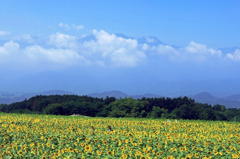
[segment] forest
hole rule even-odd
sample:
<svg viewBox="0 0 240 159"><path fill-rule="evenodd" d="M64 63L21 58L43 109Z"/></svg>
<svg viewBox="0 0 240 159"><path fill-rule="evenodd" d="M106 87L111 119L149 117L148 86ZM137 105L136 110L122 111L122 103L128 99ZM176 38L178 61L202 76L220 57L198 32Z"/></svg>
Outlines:
<svg viewBox="0 0 240 159"><path fill-rule="evenodd" d="M227 108L222 105L215 105L213 106L208 104L196 103L193 99L186 97L170 98L166 97L156 98L144 98L146 97L140 99L126 98L117 99L113 97L99 98L95 98L87 96L67 95L51 95L47 96L39 95L23 101L10 104L0 104L0 112L13 113L45 114L62 115L66 115L79 114L84 116L97 117L121 117L144 118L159 118L182 119L205 120L211 120L240 121L240 109L234 108Z"/></svg>

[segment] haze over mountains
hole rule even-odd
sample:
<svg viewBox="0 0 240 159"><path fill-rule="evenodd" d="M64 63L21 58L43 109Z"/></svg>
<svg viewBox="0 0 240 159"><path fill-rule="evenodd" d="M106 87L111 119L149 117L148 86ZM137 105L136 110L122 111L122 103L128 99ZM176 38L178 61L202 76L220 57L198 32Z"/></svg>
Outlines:
<svg viewBox="0 0 240 159"><path fill-rule="evenodd" d="M122 34L112 34L123 40L135 40L140 47L145 47L148 61L137 67L101 67L97 66L67 67L57 71L55 69L30 72L26 72L17 70L1 70L0 88L3 92L0 97L1 103L9 103L22 100L38 94L48 95L55 94L70 94L89 95L99 97L113 96L117 98L128 97L139 98L144 97L159 97L164 96L169 97L188 96L193 98L199 102L213 104L222 104L228 106L235 107L239 105L239 101L238 95L233 95L239 93L240 87L240 82L238 74L233 73L237 71L235 65L227 62L228 66L213 64L205 61L205 65L196 62L191 62L183 60L182 62L176 62L175 57L165 57L165 54L183 49L183 47L166 44L153 36L145 36L137 38L132 37ZM97 41L97 35L92 34L77 39L79 43L83 43L91 41ZM240 48L236 47L216 49L221 51L224 56ZM203 45L192 43L191 49L199 49L205 53L209 51ZM34 38L41 46L49 47L49 44L45 44L42 39ZM18 43L23 47L29 46L29 42L23 41ZM61 91L43 91L48 90L57 90L66 90L69 92ZM126 93L110 91L108 90L119 90ZM40 93L21 93L23 92L42 92ZM3 93L5 92L22 92L20 93ZM6 41L1 40L2 46ZM91 93L93 92L106 92L104 93ZM111 37L108 33L102 33L104 34ZM203 93L197 94L200 92L209 92ZM132 96L127 94L136 94Z"/></svg>
<svg viewBox="0 0 240 159"><path fill-rule="evenodd" d="M212 106L217 104L224 105L228 108L240 108L240 94L230 95L232 96L221 97L217 97L210 94L206 92L203 92L195 95L191 95L187 96L189 97L200 103L206 103L212 105ZM52 90L54 91L49 91L34 93L8 93L0 92L0 104L8 104L16 102L19 102L37 95L78 95L71 92L69 92L58 90ZM129 98L140 99L144 97L151 98L156 98L165 97L167 96L163 96L154 94L145 94L133 95L129 95L120 91L107 91L109 92L95 93L87 94L88 96L100 98L113 97L118 98L116 99L128 97Z"/></svg>
<svg viewBox="0 0 240 159"><path fill-rule="evenodd" d="M156 37L152 36L132 37L122 34L112 34L102 30L98 31L94 30L92 33L82 37L77 37L59 33L53 34L48 37L43 38L37 37L30 37L34 40L35 44L34 48L29 41L20 40L8 43L8 39L0 41L1 48L10 56L11 52L7 52L9 47L13 50L21 54L25 54L34 59L13 58L16 60L0 63L0 71L1 75L0 84L1 91L6 92L41 92L47 90L64 90L78 94L88 94L94 92L101 92L113 90L119 90L131 94L142 94L146 93L163 94L166 96L176 96L196 94L200 92L208 92L217 96L226 96L239 93L240 87L240 81L238 56L239 47L232 47L216 49L192 41L186 46L176 46L164 43ZM71 45L77 52L90 60L88 64L78 61L74 63L75 58L69 57L69 50L71 53ZM231 56L236 54L236 58L231 60ZM35 60L34 62L24 60ZM31 54L33 50L34 55ZM37 50L35 46L38 46Z"/></svg>

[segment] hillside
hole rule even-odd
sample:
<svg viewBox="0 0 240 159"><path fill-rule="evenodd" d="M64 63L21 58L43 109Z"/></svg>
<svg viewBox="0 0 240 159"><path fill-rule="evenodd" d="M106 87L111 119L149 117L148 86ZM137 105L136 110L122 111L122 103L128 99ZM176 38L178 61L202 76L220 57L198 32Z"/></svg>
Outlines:
<svg viewBox="0 0 240 159"><path fill-rule="evenodd" d="M49 91L40 92L32 93L28 93L12 92L0 92L0 104L9 104L17 102L20 102L26 99L28 99L34 96L39 95L68 95L66 94L71 95L72 95L75 93L59 90L53 90Z"/></svg>
<svg viewBox="0 0 240 159"><path fill-rule="evenodd" d="M134 99L140 99L144 97L149 98L153 98L158 97L156 98L162 97L162 96L149 93L137 95L129 95L120 91L107 91L109 92L96 93L88 94L88 96L100 98L113 97L117 98L115 99L126 98L124 97L130 98L130 97Z"/></svg>
<svg viewBox="0 0 240 159"><path fill-rule="evenodd" d="M100 98L113 97L115 97L117 99L128 97L130 97L130 96L120 91L107 91L109 92L96 93L88 94L88 96Z"/></svg>
<svg viewBox="0 0 240 159"><path fill-rule="evenodd" d="M223 105L229 108L240 108L240 95L234 95L226 97L220 97L222 98L216 97L214 96L209 93L205 92L203 92L192 96L188 96L190 97L196 101L196 102L205 103L209 104L214 105L218 104Z"/></svg>
<svg viewBox="0 0 240 159"><path fill-rule="evenodd" d="M227 100L236 101L240 102L240 94L234 94L236 95L226 96L228 97L223 97L223 99Z"/></svg>

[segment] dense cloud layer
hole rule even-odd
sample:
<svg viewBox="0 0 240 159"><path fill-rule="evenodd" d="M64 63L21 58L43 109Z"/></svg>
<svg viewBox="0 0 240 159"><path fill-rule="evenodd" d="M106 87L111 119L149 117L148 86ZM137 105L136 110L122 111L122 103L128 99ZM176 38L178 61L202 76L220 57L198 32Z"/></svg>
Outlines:
<svg viewBox="0 0 240 159"><path fill-rule="evenodd" d="M7 41L5 40L0 47L0 67L7 67L9 64L14 70L14 67L19 68L24 67L25 70L29 64L31 68L48 70L48 69L72 66L89 66L112 67L137 67L144 63L148 63L153 58L164 58L171 61L189 62L212 63L217 62L221 60L226 61L232 61L236 62L240 61L240 50L236 49L234 53L223 54L221 50L214 49L202 44L192 41L186 47L176 47L165 44L157 44L153 42L157 39L149 37L145 37L145 42L143 39L140 43L137 38L131 38L109 33L103 30L93 30L92 34L79 37L58 32L45 37L45 41L43 42L38 39L26 34L13 37ZM59 26L69 30L70 29L75 29L79 30L83 28L83 26L71 25L60 23ZM0 38L11 33L5 31L0 31ZM14 63L14 66L10 65Z"/></svg>

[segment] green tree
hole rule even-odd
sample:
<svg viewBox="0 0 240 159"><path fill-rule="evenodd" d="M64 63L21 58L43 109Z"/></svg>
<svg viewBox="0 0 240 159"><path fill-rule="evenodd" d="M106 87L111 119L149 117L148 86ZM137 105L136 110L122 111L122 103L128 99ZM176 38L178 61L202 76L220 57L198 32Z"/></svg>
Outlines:
<svg viewBox="0 0 240 159"><path fill-rule="evenodd" d="M159 117L164 118L165 118L167 114L168 110L166 109L155 106L153 106L153 108L151 112L151 114L150 112L148 117L153 118L161 118Z"/></svg>
<svg viewBox="0 0 240 159"><path fill-rule="evenodd" d="M132 98L124 98L117 100L113 102L109 105L111 109L109 113L109 116L114 117L140 117L142 110L144 106L144 105L141 101L137 100L135 100Z"/></svg>

